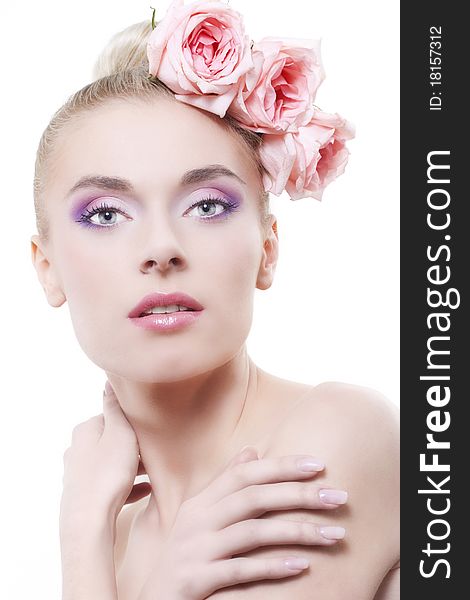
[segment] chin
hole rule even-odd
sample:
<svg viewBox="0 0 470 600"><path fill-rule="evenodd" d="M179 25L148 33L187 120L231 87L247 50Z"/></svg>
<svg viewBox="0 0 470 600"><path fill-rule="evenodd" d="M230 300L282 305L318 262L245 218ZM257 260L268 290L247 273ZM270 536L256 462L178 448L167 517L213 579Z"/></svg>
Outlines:
<svg viewBox="0 0 470 600"><path fill-rule="evenodd" d="M244 323L238 319L236 323L229 323L198 337L189 336L185 339L171 335L136 341L135 336L119 335L117 330L107 329L98 333L88 329L77 336L81 348L92 362L107 373L112 373L130 381L146 383L174 383L202 375L223 366L237 355L244 345L251 323ZM227 333L220 336L221 330Z"/></svg>
<svg viewBox="0 0 470 600"><path fill-rule="evenodd" d="M224 361L212 360L208 360L208 357L204 355L198 359L193 356L182 357L178 356L171 360L167 355L163 358L156 356L153 360L148 355L141 361L138 360L137 352L134 352L132 357L125 361L117 360L115 356L112 361L106 360L97 365L109 373L113 373L127 380L132 381L151 384L154 383L174 383L192 378L203 374L216 368L221 365Z"/></svg>

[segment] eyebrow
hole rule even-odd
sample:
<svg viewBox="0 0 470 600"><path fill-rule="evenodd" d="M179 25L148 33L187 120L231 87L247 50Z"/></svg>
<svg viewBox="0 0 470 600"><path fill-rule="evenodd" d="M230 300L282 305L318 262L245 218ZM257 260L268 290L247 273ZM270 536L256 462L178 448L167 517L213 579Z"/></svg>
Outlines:
<svg viewBox="0 0 470 600"><path fill-rule="evenodd" d="M132 184L129 180L117 177L98 175L87 175L78 180L65 196L67 197L79 189L90 187L97 187L101 189L115 191L130 193L134 191ZM191 170L184 173L180 180L180 185L185 186L204 181L215 179L220 176L227 176L233 178L246 186L246 182L225 166L218 164L215 164Z"/></svg>

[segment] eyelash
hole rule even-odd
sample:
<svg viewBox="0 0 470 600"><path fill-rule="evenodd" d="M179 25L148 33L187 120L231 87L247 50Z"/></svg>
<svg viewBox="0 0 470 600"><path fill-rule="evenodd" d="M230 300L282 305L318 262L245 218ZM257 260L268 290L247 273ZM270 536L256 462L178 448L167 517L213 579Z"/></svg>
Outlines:
<svg viewBox="0 0 470 600"><path fill-rule="evenodd" d="M118 224L108 225L98 225L95 223L91 222L91 217L102 212L115 212L127 216L123 211L116 207L110 206L106 202L102 202L99 206L94 207L90 210L86 209L86 211L81 214L77 222L82 223L87 227L105 229L109 229L113 228ZM219 197L212 197L209 195L196 202L188 208L188 211L205 203L214 204L221 204L226 209L224 212L214 216L208 217L197 217L202 221L209 221L214 219L218 220L220 219L225 220L230 214L238 209L235 204L223 200Z"/></svg>

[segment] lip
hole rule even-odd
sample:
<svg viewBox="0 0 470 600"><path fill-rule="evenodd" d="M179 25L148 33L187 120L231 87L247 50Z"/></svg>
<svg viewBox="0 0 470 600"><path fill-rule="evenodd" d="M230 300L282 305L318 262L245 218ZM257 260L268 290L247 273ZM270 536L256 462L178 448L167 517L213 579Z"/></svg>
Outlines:
<svg viewBox="0 0 470 600"><path fill-rule="evenodd" d="M183 311L174 313L147 315L152 318L159 317L172 317L182 315L189 315L194 317L193 311L195 312L204 310L204 307L194 298L183 292L174 292L167 294L160 292L156 292L143 297L134 307L128 315L130 319L144 319L148 318L139 316L147 310L156 306L166 306L170 304L178 304L192 309L192 311Z"/></svg>
<svg viewBox="0 0 470 600"><path fill-rule="evenodd" d="M188 326L198 320L198 319L203 312L202 310L196 310L192 311L180 311L172 313L161 314L152 314L141 317L135 317L130 319L131 322L138 327L145 329L163 332L177 330Z"/></svg>

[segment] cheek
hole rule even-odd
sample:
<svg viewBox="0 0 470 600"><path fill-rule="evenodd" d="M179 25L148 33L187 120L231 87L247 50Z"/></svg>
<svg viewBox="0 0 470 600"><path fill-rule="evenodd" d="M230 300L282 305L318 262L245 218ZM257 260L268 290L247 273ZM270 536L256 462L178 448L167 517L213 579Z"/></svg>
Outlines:
<svg viewBox="0 0 470 600"><path fill-rule="evenodd" d="M246 341L252 325L254 293L261 255L261 242L256 232L250 233L249 226L245 229L238 227L232 231L227 228L222 238L215 244L213 236L208 245L200 246L195 257L195 278L189 280L194 282L207 307L207 318L194 339L199 351L192 358L193 367L204 371L225 363L238 353Z"/></svg>
<svg viewBox="0 0 470 600"><path fill-rule="evenodd" d="M72 325L77 339L84 353L96 364L101 366L103 357L113 349L106 347L108 340L112 340L113 330L118 322L122 305L120 298L123 292L122 283L122 276L119 272L120 261L114 252L104 252L91 243L87 244L70 241L70 243L64 244L61 253L61 269L64 291L67 298Z"/></svg>
<svg viewBox="0 0 470 600"><path fill-rule="evenodd" d="M261 243L260 238L256 231L251 232L248 228L240 233L240 229L233 233L227 232L222 249L212 256L212 263L215 271L211 279L216 285L208 285L215 293L215 297L219 298L218 306L224 315L224 320L233 319L240 324L240 319L251 320L253 299L261 256ZM226 307L230 307L229 312Z"/></svg>
<svg viewBox="0 0 470 600"><path fill-rule="evenodd" d="M117 282L122 281L118 272L120 261L114 252L106 251L104 247L99 247L90 240L87 244L72 238L61 246L60 259L61 264L60 269L64 290L69 306L72 319L76 329L83 331L93 323L93 327L99 326L107 312L112 311L113 306L120 305L116 302Z"/></svg>

